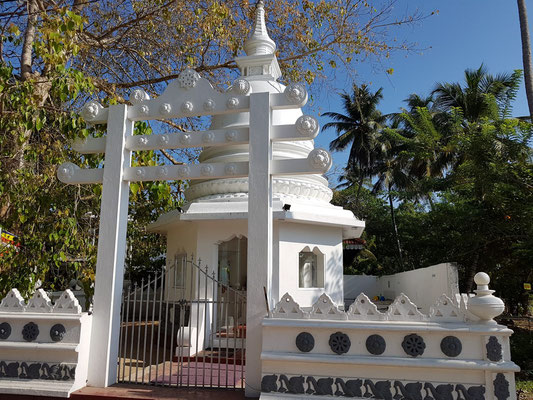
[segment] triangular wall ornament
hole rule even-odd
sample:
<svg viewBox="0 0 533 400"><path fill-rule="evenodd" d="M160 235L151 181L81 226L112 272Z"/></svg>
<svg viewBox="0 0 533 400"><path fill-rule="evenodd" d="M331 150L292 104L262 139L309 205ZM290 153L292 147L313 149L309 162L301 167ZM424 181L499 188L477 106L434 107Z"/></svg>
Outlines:
<svg viewBox="0 0 533 400"><path fill-rule="evenodd" d="M390 306L386 314L386 319L391 320L411 320L420 321L425 320L428 318L418 310L418 308L405 294L401 293L394 301Z"/></svg>
<svg viewBox="0 0 533 400"><path fill-rule="evenodd" d="M347 313L348 319L353 320L384 320L385 315L379 311L376 305L363 293L361 293L350 306Z"/></svg>
<svg viewBox="0 0 533 400"><path fill-rule="evenodd" d="M313 305L309 315L309 319L317 319L340 320L346 320L348 315L344 312L339 310L337 306L333 302L331 298L324 292L317 300Z"/></svg>
<svg viewBox="0 0 533 400"><path fill-rule="evenodd" d="M43 289L39 289L35 291L32 297L27 304L26 311L31 312L46 313L50 313L53 309L52 304L50 299L46 293Z"/></svg>
<svg viewBox="0 0 533 400"><path fill-rule="evenodd" d="M443 294L436 300L436 303L432 306L430 308L429 316L430 320L438 322L457 322L466 320L466 315L447 295Z"/></svg>
<svg viewBox="0 0 533 400"><path fill-rule="evenodd" d="M18 312L25 311L26 305L23 298L20 293L17 289L11 289L0 303L0 312Z"/></svg>
<svg viewBox="0 0 533 400"><path fill-rule="evenodd" d="M288 293L286 293L277 304L272 313L272 318L292 318L297 319L306 318L304 311L302 311L300 307Z"/></svg>
<svg viewBox="0 0 533 400"><path fill-rule="evenodd" d="M58 300L57 299L53 308L53 312L62 313L81 314L83 308L79 304L79 302L70 289L66 289L61 295Z"/></svg>

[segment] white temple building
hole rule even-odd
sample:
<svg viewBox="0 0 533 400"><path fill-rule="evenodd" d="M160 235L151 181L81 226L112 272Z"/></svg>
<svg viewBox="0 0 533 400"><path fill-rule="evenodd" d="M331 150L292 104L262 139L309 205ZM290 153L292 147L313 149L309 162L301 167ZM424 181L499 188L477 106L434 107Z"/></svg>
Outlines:
<svg viewBox="0 0 533 400"><path fill-rule="evenodd" d="M272 308L284 293L290 292L302 306L311 306L324 291L338 304L343 304L343 264L342 239L359 238L364 228L364 222L357 219L352 212L330 204L332 193L325 178L320 175L293 175L273 178L273 278L269 302ZM245 290L247 278L248 177L193 181L185 192L186 204L183 208L183 212L175 210L162 216L151 226L149 230L167 235L167 262L171 267L175 259L185 254L193 255L209 266L218 266L218 280L228 280L229 285L238 290ZM235 60L240 69L241 76L249 83L252 93L266 92L283 93L285 86L278 82L281 73L275 53L276 45L268 34L265 23L263 5L259 4L257 11L255 26L250 37L243 43L246 55ZM249 145L231 145L204 148L199 158L202 164L225 162L249 161ZM274 142L273 147L273 160L305 158L314 147L313 140ZM210 129L227 129L226 135L232 136L232 129L249 126L249 112L213 116ZM272 125L294 124L302 114L301 109L273 110ZM315 119L306 123L316 125Z"/></svg>

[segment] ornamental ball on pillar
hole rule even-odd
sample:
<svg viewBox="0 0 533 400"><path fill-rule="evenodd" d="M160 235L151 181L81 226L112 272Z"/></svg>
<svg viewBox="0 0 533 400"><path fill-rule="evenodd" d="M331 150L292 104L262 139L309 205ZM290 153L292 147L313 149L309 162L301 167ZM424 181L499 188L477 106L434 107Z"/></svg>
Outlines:
<svg viewBox="0 0 533 400"><path fill-rule="evenodd" d="M477 290L475 290L476 296L469 298L468 303L468 309L471 313L480 318L480 323L496 323L493 318L503 313L504 309L504 303L500 298L493 296L494 290L490 290L488 286L490 279L489 275L483 272L480 272L475 275L474 280L477 286Z"/></svg>

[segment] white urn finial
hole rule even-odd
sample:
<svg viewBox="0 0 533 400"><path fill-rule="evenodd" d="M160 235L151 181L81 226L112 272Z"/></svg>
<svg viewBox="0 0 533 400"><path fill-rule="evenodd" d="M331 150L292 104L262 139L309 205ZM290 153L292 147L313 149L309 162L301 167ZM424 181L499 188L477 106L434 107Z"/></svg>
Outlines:
<svg viewBox="0 0 533 400"><path fill-rule="evenodd" d="M251 36L244 42L244 50L248 56L257 55L273 54L276 49L276 43L269 37L265 21L264 2L260 0L256 6L255 25Z"/></svg>
<svg viewBox="0 0 533 400"><path fill-rule="evenodd" d="M480 318L480 323L495 323L493 318L503 313L505 308L504 303L500 298L493 296L494 290L489 289L490 278L489 275L483 272L479 272L473 277L478 289L475 290L476 296L469 298L467 307L471 313Z"/></svg>

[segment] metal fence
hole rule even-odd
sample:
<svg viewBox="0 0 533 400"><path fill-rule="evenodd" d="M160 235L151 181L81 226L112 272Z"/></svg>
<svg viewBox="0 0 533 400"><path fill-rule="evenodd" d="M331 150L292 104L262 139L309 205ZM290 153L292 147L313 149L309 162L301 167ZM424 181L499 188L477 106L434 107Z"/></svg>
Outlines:
<svg viewBox="0 0 533 400"><path fill-rule="evenodd" d="M244 388L245 345L246 335L246 292L237 290L216 279L216 272L184 256L177 256L171 266L149 278L124 290L122 299L120 341L118 368L118 382L166 386L189 387Z"/></svg>

